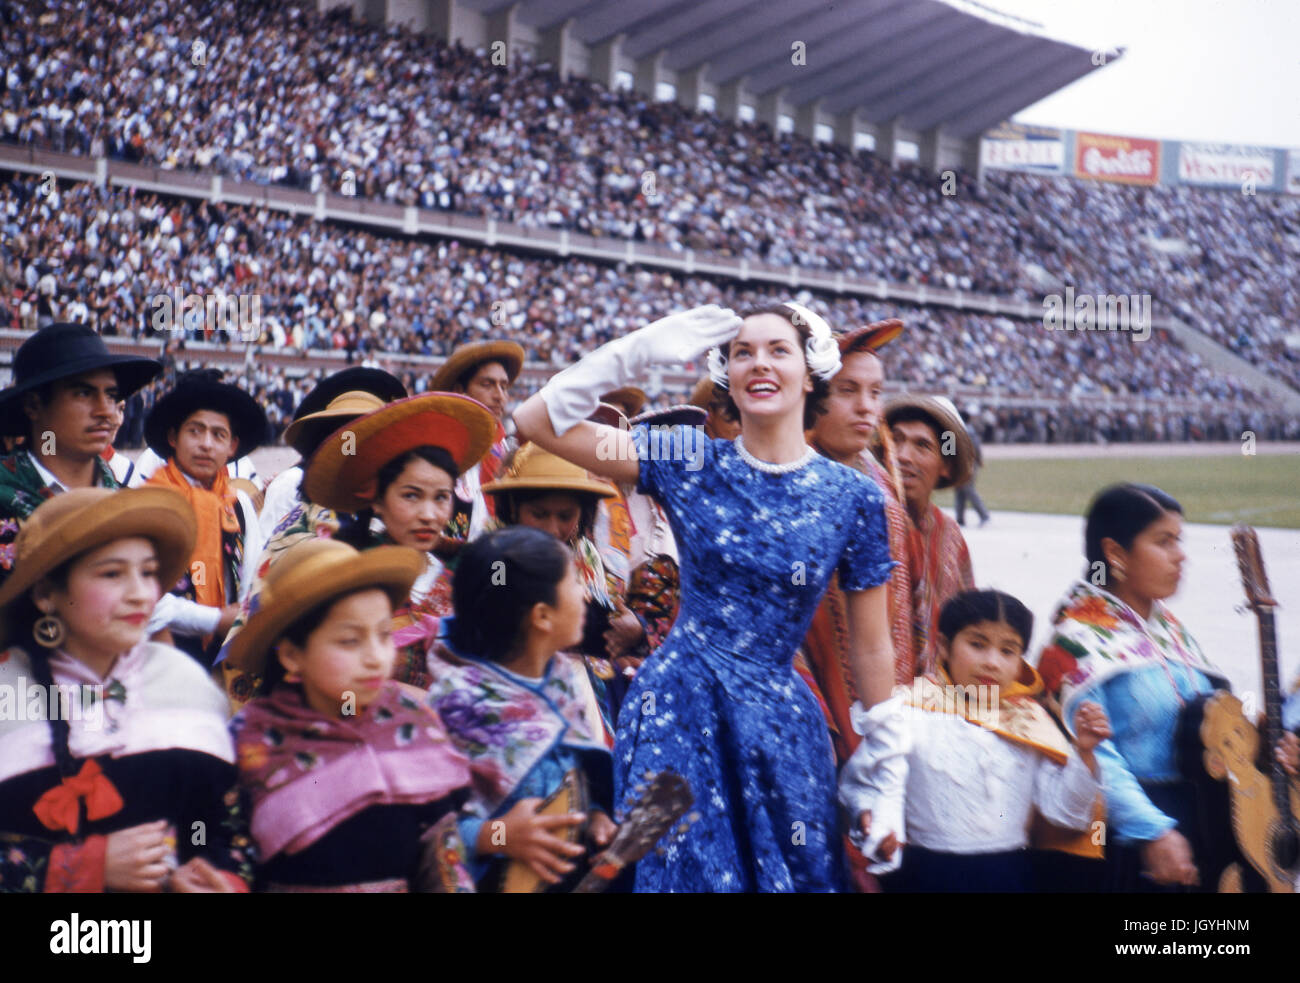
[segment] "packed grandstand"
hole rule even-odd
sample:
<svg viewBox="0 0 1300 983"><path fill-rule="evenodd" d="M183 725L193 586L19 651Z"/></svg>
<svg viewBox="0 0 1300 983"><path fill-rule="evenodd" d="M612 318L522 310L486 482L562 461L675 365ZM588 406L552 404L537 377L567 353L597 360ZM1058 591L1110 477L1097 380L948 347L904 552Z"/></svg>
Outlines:
<svg viewBox="0 0 1300 983"><path fill-rule="evenodd" d="M1055 285L1097 295L1150 296L1157 316L1174 317L1288 387L1300 390L1300 352L1293 334L1300 309L1300 195L1156 184L1142 186L1009 171L953 169L946 186L933 171L842 145L609 87L522 57L498 66L485 53L396 26L378 26L292 4L124 0L113 4L0 0L0 168L6 146L314 192L345 190L359 199L707 256L953 291L991 300L954 307L812 288L800 294L841 327L899 315L909 329L889 353L888 376L894 387L955 393L987 440L1012 441L1236 439L1249 428L1265 439L1300 438L1297 414L1264 395L1232 360L1214 363L1163 327L1142 344L1118 331L1044 331L1041 300ZM111 337L156 341L150 299L166 294L257 295L260 313L257 339L224 338L200 327L191 337L236 350L327 352L392 362L419 392L428 376L421 363L492 331L522 343L531 361L555 367L672 309L714 302L741 310L791 294L770 280L708 275L387 228L110 182L47 179L37 168L12 166L0 187L0 329L26 333L54 320L84 320ZM300 367L249 362L242 372L280 426L311 383ZM171 364L200 361L170 338ZM146 392L124 427L123 441L152 396ZM195 64L194 37L204 38L205 58Z"/></svg>

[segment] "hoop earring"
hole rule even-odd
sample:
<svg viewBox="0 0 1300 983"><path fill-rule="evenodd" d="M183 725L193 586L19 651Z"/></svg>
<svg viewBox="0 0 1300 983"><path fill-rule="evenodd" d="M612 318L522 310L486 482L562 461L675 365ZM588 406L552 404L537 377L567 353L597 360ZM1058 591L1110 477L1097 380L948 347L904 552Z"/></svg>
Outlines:
<svg viewBox="0 0 1300 983"><path fill-rule="evenodd" d="M35 641L44 648L51 649L59 647L66 637L66 628L63 622L55 615L47 614L37 620L33 626L33 636Z"/></svg>

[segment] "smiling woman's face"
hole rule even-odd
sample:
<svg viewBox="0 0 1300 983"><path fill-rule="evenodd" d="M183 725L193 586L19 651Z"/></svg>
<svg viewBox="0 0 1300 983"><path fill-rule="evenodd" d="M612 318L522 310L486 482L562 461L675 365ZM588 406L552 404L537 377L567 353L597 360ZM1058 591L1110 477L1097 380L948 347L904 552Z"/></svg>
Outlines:
<svg viewBox="0 0 1300 983"><path fill-rule="evenodd" d="M731 341L728 362L728 390L742 416L780 417L792 413L802 414L805 396L813 391L813 383L805 361L802 339L794 326L780 315L765 313L745 318L735 339Z"/></svg>

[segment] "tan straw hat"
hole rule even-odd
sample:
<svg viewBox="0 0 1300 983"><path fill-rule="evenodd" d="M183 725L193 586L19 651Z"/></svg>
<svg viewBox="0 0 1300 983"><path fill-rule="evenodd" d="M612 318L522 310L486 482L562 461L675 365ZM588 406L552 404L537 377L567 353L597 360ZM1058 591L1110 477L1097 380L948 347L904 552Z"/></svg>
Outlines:
<svg viewBox="0 0 1300 983"><path fill-rule="evenodd" d="M296 418L284 431L284 442L302 454L313 450L327 437L350 419L354 419L381 408L387 403L378 396L365 391L350 391L333 398L325 409Z"/></svg>
<svg viewBox="0 0 1300 983"><path fill-rule="evenodd" d="M171 489L156 487L117 490L97 488L69 490L42 503L24 523L16 538L13 570L0 591L0 643L8 639L11 629L10 606L45 576L84 553L123 538L140 537L153 541L157 555L159 584L164 591L171 589L188 567L196 538L196 517L184 497Z"/></svg>
<svg viewBox="0 0 1300 983"><path fill-rule="evenodd" d="M294 622L319 605L363 590L380 589L386 592L395 607L407 602L412 584L425 568L426 560L417 550L400 546L382 546L361 552L342 542L321 538L314 538L296 544L284 552L270 567L256 599L256 610L229 645L226 661L231 667L262 676L272 648Z"/></svg>
<svg viewBox="0 0 1300 983"><path fill-rule="evenodd" d="M584 468L567 461L533 443L526 443L516 451L508 469L502 477L483 486L484 493L499 494L521 491L564 491L612 498L618 494L613 484L592 477Z"/></svg>
<svg viewBox="0 0 1300 983"><path fill-rule="evenodd" d="M951 476L947 478L941 476L936 483L936 490L961 485L970 479L974 463L974 447L963 420L952 402L947 397L905 394L889 400L884 410L885 426L892 426L903 410L917 410L929 417L938 431L941 454L944 444L943 435L950 431L954 436Z"/></svg>
<svg viewBox="0 0 1300 983"><path fill-rule="evenodd" d="M487 361L499 361L505 367L509 381L513 382L518 376L522 368L525 353L523 348L515 342L505 341L489 341L465 345L455 349L445 362L439 367L430 380L429 389L435 391L451 391L465 373Z"/></svg>

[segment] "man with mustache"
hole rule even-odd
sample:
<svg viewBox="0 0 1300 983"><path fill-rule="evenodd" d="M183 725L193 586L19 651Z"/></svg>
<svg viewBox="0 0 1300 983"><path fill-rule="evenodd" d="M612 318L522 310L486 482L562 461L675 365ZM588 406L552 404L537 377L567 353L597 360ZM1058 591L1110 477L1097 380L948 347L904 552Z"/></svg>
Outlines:
<svg viewBox="0 0 1300 983"><path fill-rule="evenodd" d="M187 498L198 520L198 538L188 571L177 585L162 585L171 592L162 596L149 623L150 634L166 629L172 633L175 645L195 657L207 668L238 613L240 601L250 588L264 543L256 509L246 492L234 488L226 466L233 458L247 454L266 440L268 419L254 398L236 386L221 382L218 370L201 370L178 377L175 387L156 402L145 423L145 439L154 452L168 461L145 484L171 488Z"/></svg>
<svg viewBox="0 0 1300 983"><path fill-rule="evenodd" d="M0 431L23 444L0 458L0 584L7 577L13 562L13 543L23 522L44 501L71 488L119 488L119 483L101 455L111 442L119 421L118 404L144 386L161 371L162 365L153 359L111 354L95 330L81 324L56 322L28 337L16 352L12 365L14 383L0 393Z"/></svg>

